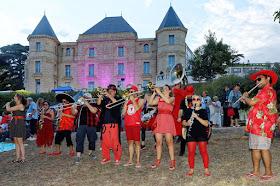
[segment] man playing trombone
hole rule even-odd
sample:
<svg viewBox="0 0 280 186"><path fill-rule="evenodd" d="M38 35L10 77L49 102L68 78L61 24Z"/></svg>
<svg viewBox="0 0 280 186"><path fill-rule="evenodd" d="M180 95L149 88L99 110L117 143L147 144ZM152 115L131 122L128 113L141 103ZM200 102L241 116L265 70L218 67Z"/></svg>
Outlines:
<svg viewBox="0 0 280 186"><path fill-rule="evenodd" d="M84 96L84 104L82 105L77 106L77 104L73 104L72 108L71 109L71 113L76 116L77 119L76 124L77 131L76 136L76 150L77 156L75 162L75 163L79 163L81 159L81 155L84 151L84 141L86 133L89 143L89 151L88 155L91 157L96 158L96 155L92 152L95 151L95 140L97 139L96 128L98 119L96 116L97 111L98 113L98 108L97 108L95 103L88 103L90 102L88 100L92 99L92 95L89 93L85 93Z"/></svg>
<svg viewBox="0 0 280 186"><path fill-rule="evenodd" d="M129 146L129 161L123 166L128 166L133 165L134 147L134 142L135 144L135 149L137 157L137 162L135 167L138 168L142 167L141 166L140 161L140 153L141 149L140 142L141 119L141 113L145 102L144 99L140 99L137 94L139 89L135 86L131 86L129 90L130 95L130 99L126 101L125 102L122 111L122 115L125 115L125 124L124 122L126 134Z"/></svg>
<svg viewBox="0 0 280 186"><path fill-rule="evenodd" d="M97 101L97 105L100 105L102 110L102 116L103 120L102 125L102 136L101 145L103 157L101 164L104 164L110 162L110 148L112 149L115 155L115 163L116 165L120 164L121 157L122 153L122 150L119 139L119 125L121 118L120 113L120 109L121 105L117 103L115 107L113 107L107 108L106 106L113 103L113 104L117 102L121 99L120 97L116 96L117 92L117 89L115 85L111 84L107 87L107 91L103 89L103 94L100 95Z"/></svg>

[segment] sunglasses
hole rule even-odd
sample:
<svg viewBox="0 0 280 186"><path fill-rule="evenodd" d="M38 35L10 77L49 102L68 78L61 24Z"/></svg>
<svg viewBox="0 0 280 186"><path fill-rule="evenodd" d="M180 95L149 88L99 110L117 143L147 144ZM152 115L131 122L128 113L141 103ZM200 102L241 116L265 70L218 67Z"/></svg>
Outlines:
<svg viewBox="0 0 280 186"><path fill-rule="evenodd" d="M192 101L200 101L200 98L195 99L197 98L192 98Z"/></svg>
<svg viewBox="0 0 280 186"><path fill-rule="evenodd" d="M67 103L67 101L62 101L62 103Z"/></svg>
<svg viewBox="0 0 280 186"><path fill-rule="evenodd" d="M129 91L129 93L134 93L136 91Z"/></svg>

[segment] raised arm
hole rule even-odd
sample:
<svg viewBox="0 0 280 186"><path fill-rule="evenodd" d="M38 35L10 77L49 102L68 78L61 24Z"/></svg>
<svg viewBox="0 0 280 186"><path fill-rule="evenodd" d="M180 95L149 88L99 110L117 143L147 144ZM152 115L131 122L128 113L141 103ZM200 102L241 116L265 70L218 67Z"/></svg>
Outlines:
<svg viewBox="0 0 280 186"><path fill-rule="evenodd" d="M159 97L156 97L155 99L156 93L155 91L154 91L148 102L148 104L151 106L152 105L156 106L154 105L158 105L159 99Z"/></svg>

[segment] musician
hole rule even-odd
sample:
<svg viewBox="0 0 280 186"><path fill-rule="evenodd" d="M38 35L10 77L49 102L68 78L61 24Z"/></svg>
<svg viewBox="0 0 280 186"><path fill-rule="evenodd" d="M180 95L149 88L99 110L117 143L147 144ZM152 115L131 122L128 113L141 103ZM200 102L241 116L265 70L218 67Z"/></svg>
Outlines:
<svg viewBox="0 0 280 186"><path fill-rule="evenodd" d="M46 152L46 146L50 146L50 154L48 155L53 155L53 142L54 134L52 122L54 119L54 112L53 110L48 107L50 107L50 103L47 101L43 101L43 108L44 112L41 112L40 119L42 122L43 120L43 126L42 130L38 130L37 139L36 138L37 147L42 147L42 151L39 154L39 155L47 153Z"/></svg>
<svg viewBox="0 0 280 186"><path fill-rule="evenodd" d="M186 93L185 90L180 88L180 83L176 84L175 84L173 89L173 93L175 98L175 105L173 110L173 114L175 117L174 119L176 131L177 136L179 136L178 139L181 139L182 133L182 124L180 119L178 120L179 117L178 117L180 106L181 101L186 97Z"/></svg>
<svg viewBox="0 0 280 186"><path fill-rule="evenodd" d="M190 171L185 174L189 176L193 175L194 171L195 154L196 148L197 142L201 153L204 165L205 171L204 175L206 176L210 176L209 169L209 157L207 151L207 141L208 141L207 137L206 128L209 124L208 119L208 114L206 110L202 108L202 104L201 97L198 95L194 95L192 98L192 102L193 106L192 107L187 109L186 113L184 114L183 119L182 125L185 126L189 126L188 132L187 143L189 154L188 159L190 167Z"/></svg>
<svg viewBox="0 0 280 186"><path fill-rule="evenodd" d="M79 105L78 107L75 103L72 107L71 111L74 116L75 114L77 119L76 124L77 131L76 136L76 150L77 156L75 162L75 163L79 163L81 159L81 155L84 151L84 141L86 134L88 139L89 145L88 149L89 149L88 153L89 157L97 158L95 157L97 156L93 153L95 150L95 140L97 139L97 135L96 130L97 122L96 113L98 112L98 108L96 106L93 102L91 103L90 104L88 100L85 100L84 105ZM89 93L85 93L83 97L86 99L92 99L92 95Z"/></svg>
<svg viewBox="0 0 280 186"><path fill-rule="evenodd" d="M16 93L14 97L14 102L15 100L16 105L12 107L10 107L10 102L6 102L6 111L11 112L13 112L13 116L10 128L10 138L14 140L16 152L16 159L11 162L16 163L23 163L26 161L25 154L25 147L23 143L23 141L26 137L26 131L25 122L26 110L25 106L27 105L27 101L22 94L21 94Z"/></svg>
<svg viewBox="0 0 280 186"><path fill-rule="evenodd" d="M115 163L116 165L120 164L121 157L122 153L122 150L119 139L119 122L121 118L120 113L120 109L121 105L116 106L110 109L106 108L106 105L114 103L121 99L119 96L116 96L117 92L117 89L115 85L111 84L107 87L107 92L105 89L103 92L99 97L97 101L97 105L100 105L102 109L103 120L102 129L102 136L101 145L102 149L103 159L100 164L104 164L110 162L110 148L112 149L115 155Z"/></svg>
<svg viewBox="0 0 280 186"><path fill-rule="evenodd" d="M176 136L176 130L172 113L174 105L175 98L171 96L172 91L170 87L166 84L163 88L163 92L161 92L159 88L155 87L155 90L149 101L149 105L158 105L157 125L153 132L154 133L156 137L157 155L156 163L152 165L152 168L155 168L160 165L161 161L162 148L163 134L165 135L167 145L169 150L169 154L171 159L171 164L169 168L170 170L174 170L175 168L174 147L173 140L173 136ZM156 94L157 92L161 98L157 97L158 98L155 98Z"/></svg>
<svg viewBox="0 0 280 186"><path fill-rule="evenodd" d="M125 119L124 123L127 139L129 146L129 161L123 166L129 166L133 165L134 147L134 142L135 144L135 149L137 158L136 159L137 162L135 167L138 168L142 167L141 166L140 159L140 149L141 151L140 140L141 120L141 116L142 108L144 105L144 99L140 99L136 93L138 92L138 88L135 86L131 86L130 90L129 88L129 93L134 95L130 95L130 99L125 102L122 111L122 115L125 115Z"/></svg>
<svg viewBox="0 0 280 186"><path fill-rule="evenodd" d="M271 87L277 82L278 78L276 73L272 71L266 70L262 70L250 76L250 78L258 84L261 83L258 87L260 90L256 96L251 99L246 91L242 96L244 104L245 103L252 107L251 108L248 114L246 124L245 131L250 132L249 139L249 148L252 150L251 153L253 164L253 171L244 176L246 177L251 177L262 176L258 181L264 182L273 179L277 177L277 175L273 175L271 168L271 160L272 160L270 151L271 141L273 137L276 125L277 119L277 99L275 90ZM260 168L260 161L262 158L265 168L265 175L261 176Z"/></svg>
<svg viewBox="0 0 280 186"><path fill-rule="evenodd" d="M69 147L70 151L69 155L70 157L75 155L75 154L73 150L73 145L71 137L71 132L73 128L75 116L71 111L71 106L69 105L70 101L72 103L76 102L75 101L70 95L66 94L62 93L64 94L58 94L56 97L57 101L62 103L62 110L59 114L61 118L59 126L56 133L55 139L55 143L57 152L52 155L55 156L62 154L61 153L60 149L61 143L66 137L67 146Z"/></svg>
<svg viewBox="0 0 280 186"><path fill-rule="evenodd" d="M177 121L180 122L182 121L182 116L185 114L187 109L192 107L192 95L193 95L195 90L194 89L192 85L188 85L185 89L185 95L186 93L185 99L182 100L180 104L180 109L178 114L178 118ZM187 141L182 137L181 136L181 140L180 151L179 156L183 156L185 152L185 149Z"/></svg>

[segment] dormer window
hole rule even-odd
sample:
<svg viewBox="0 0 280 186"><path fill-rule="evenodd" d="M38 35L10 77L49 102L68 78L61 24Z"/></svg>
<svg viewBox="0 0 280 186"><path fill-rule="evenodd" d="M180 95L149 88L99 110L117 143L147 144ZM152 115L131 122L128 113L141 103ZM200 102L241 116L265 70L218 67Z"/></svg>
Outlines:
<svg viewBox="0 0 280 186"><path fill-rule="evenodd" d="M146 44L144 46L144 52L149 52L149 46L150 45Z"/></svg>
<svg viewBox="0 0 280 186"><path fill-rule="evenodd" d="M66 51L66 56L70 56L71 55L71 51L70 48L67 48Z"/></svg>
<svg viewBox="0 0 280 186"><path fill-rule="evenodd" d="M174 35L169 35L169 44L174 44Z"/></svg>

